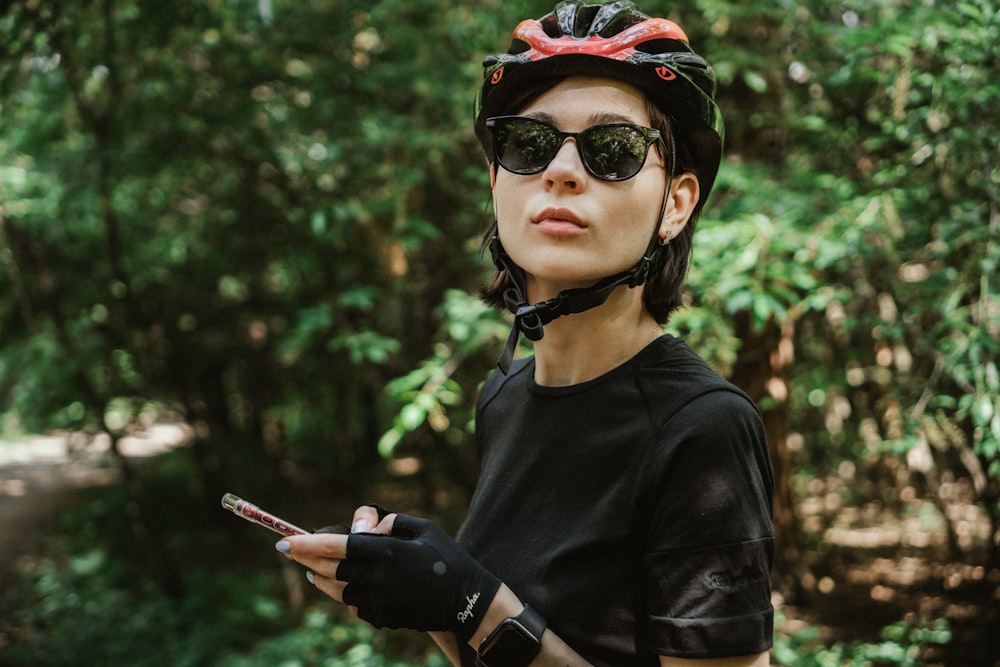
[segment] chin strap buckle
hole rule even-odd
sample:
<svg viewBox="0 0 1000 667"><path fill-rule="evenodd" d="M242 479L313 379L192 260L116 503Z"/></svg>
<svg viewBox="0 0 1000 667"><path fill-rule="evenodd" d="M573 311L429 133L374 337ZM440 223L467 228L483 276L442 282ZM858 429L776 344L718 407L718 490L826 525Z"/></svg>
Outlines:
<svg viewBox="0 0 1000 667"><path fill-rule="evenodd" d="M556 311L560 300L558 296L554 299L533 305L526 302L520 287L511 287L504 291L504 300L507 307L514 315L514 322L503 351L497 365L506 376L512 363L520 332L524 332L525 337L532 341L541 340L544 335L543 326L557 316Z"/></svg>
<svg viewBox="0 0 1000 667"><path fill-rule="evenodd" d="M490 250L497 267L507 271L511 278L512 286L505 290L503 296L505 306L514 316L514 322L503 351L497 363L499 369L506 375L512 363L519 336L522 331L531 342L541 340L544 334L543 327L557 317L578 313L603 304L617 287L624 285L633 288L643 284L647 276L656 248L654 242L635 268L604 279L587 288L579 288L563 291L553 298L536 304L527 304L523 272L503 250L498 237L494 236L490 243Z"/></svg>

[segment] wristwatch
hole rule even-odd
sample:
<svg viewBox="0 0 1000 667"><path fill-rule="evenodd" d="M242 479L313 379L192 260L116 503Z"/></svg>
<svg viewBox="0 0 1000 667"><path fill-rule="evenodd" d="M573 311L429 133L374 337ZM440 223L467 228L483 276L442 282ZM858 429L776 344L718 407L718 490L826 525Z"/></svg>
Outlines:
<svg viewBox="0 0 1000 667"><path fill-rule="evenodd" d="M505 619L481 641L475 661L476 667L526 667L540 651L541 639L547 625L545 619L535 610L526 605L518 616Z"/></svg>

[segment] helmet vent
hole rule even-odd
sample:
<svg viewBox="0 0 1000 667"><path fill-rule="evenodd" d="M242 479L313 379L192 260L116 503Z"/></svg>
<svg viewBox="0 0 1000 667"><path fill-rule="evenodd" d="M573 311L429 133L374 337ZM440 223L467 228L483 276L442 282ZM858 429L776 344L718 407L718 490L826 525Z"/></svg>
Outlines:
<svg viewBox="0 0 1000 667"><path fill-rule="evenodd" d="M572 37L581 39L597 36L609 38L636 24L649 18L637 11L633 3L627 0L620 0L606 4L585 4L580 0L571 0L557 4L553 12L540 20L542 28L550 38Z"/></svg>
<svg viewBox="0 0 1000 667"><path fill-rule="evenodd" d="M540 25L547 36L551 38L556 38L563 37L565 34L563 27L563 23L556 14L550 14L539 20Z"/></svg>
<svg viewBox="0 0 1000 667"><path fill-rule="evenodd" d="M655 39L639 43L634 46L635 50L646 53L651 54L686 52L690 51L689 45L682 41L670 39Z"/></svg>
<svg viewBox="0 0 1000 667"><path fill-rule="evenodd" d="M512 40L512 41L507 54L513 55L517 55L525 52L531 50L531 45L523 40L517 39Z"/></svg>
<svg viewBox="0 0 1000 667"><path fill-rule="evenodd" d="M599 33L601 26L594 23L594 18L598 15L599 6L587 5L582 8L571 20L568 25L564 26L567 32L578 38L584 38Z"/></svg>
<svg viewBox="0 0 1000 667"><path fill-rule="evenodd" d="M643 22L647 18L641 14L632 13L628 14L623 14L616 17L605 25L597 32L603 37L608 38L623 32L632 26Z"/></svg>

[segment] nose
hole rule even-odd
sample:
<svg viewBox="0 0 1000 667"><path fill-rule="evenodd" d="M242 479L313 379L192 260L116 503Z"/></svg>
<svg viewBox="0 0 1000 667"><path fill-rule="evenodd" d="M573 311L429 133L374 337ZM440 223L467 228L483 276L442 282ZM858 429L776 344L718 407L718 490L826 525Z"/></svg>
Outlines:
<svg viewBox="0 0 1000 667"><path fill-rule="evenodd" d="M577 192L586 186L587 174L579 154L575 138L567 137L555 156L546 168L544 175L545 183L547 188L565 188Z"/></svg>

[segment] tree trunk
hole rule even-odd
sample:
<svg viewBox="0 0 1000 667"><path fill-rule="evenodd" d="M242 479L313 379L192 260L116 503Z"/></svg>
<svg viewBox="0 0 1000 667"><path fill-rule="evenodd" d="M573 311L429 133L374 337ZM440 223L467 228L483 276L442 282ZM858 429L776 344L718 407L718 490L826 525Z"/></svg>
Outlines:
<svg viewBox="0 0 1000 667"><path fill-rule="evenodd" d="M111 438L112 443L111 450L122 476L122 482L127 494L127 505L125 510L131 524L133 533L146 563L146 568L165 596L173 600L179 600L184 596L185 590L184 584L175 560L167 548L161 532L151 519L150 507L142 481L129 460L120 451L120 438L107 428L105 431Z"/></svg>
<svg viewBox="0 0 1000 667"><path fill-rule="evenodd" d="M801 581L807 567L802 557L799 522L797 518L791 479L792 458L788 443L790 429L788 369L794 357L793 323L780 324L771 318L760 331L753 327L748 313L741 313L735 318L736 331L742 345L729 380L745 391L761 407L774 476L773 516L776 534L775 563L772 577L775 585L790 602L801 594Z"/></svg>

